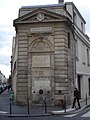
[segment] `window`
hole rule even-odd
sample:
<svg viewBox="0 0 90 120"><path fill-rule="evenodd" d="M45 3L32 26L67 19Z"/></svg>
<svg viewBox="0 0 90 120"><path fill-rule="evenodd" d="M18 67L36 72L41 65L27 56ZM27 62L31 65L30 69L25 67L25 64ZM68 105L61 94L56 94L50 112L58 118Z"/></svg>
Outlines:
<svg viewBox="0 0 90 120"><path fill-rule="evenodd" d="M90 77L88 80L88 85L89 95L90 97Z"/></svg>
<svg viewBox="0 0 90 120"><path fill-rule="evenodd" d="M81 21L81 29L83 32L83 23Z"/></svg>
<svg viewBox="0 0 90 120"><path fill-rule="evenodd" d="M89 65L89 50L87 48L87 65Z"/></svg>
<svg viewBox="0 0 90 120"><path fill-rule="evenodd" d="M90 51L87 47L87 65L90 65Z"/></svg>
<svg viewBox="0 0 90 120"><path fill-rule="evenodd" d="M78 41L76 39L76 57L78 58L79 57L78 50Z"/></svg>
<svg viewBox="0 0 90 120"><path fill-rule="evenodd" d="M70 48L70 33L68 31L68 48Z"/></svg>
<svg viewBox="0 0 90 120"><path fill-rule="evenodd" d="M16 62L15 60L14 67L14 71L16 68Z"/></svg>
<svg viewBox="0 0 90 120"><path fill-rule="evenodd" d="M82 46L81 53L82 61L85 65L85 46L82 42Z"/></svg>
<svg viewBox="0 0 90 120"><path fill-rule="evenodd" d="M76 13L74 11L73 20L75 24L77 23L76 18Z"/></svg>

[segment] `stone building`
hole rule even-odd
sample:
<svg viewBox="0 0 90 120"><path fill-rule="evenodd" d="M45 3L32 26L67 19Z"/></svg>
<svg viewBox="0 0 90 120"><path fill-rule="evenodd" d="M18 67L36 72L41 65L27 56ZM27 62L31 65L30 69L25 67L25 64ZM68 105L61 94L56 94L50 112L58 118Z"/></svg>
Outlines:
<svg viewBox="0 0 90 120"><path fill-rule="evenodd" d="M13 38L12 55L12 71L11 69L12 75L12 83L16 102L19 103L26 104L27 100L28 97L30 104L42 104L43 102L44 97L46 97L47 101L50 105L55 105L59 99L63 99L65 94L66 98L66 99L68 103L71 103L73 95L73 90L76 83L76 41L75 37L81 29L77 30L75 27L75 15L78 14L78 18L82 21L82 25L84 29L85 21L75 6L72 2L70 2L64 3L63 1L56 4L51 5L33 6L24 6L19 9L19 15L17 19L15 19L13 24L15 28L16 32L16 36Z"/></svg>
<svg viewBox="0 0 90 120"><path fill-rule="evenodd" d="M4 74L0 71L0 85L8 84L7 83L7 79Z"/></svg>

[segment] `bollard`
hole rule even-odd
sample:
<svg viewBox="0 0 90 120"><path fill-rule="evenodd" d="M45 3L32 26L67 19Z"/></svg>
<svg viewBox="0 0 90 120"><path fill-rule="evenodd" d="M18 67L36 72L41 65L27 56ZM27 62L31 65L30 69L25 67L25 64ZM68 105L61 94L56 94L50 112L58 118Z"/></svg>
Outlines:
<svg viewBox="0 0 90 120"><path fill-rule="evenodd" d="M66 95L64 95L64 104L65 114L66 112Z"/></svg>
<svg viewBox="0 0 90 120"><path fill-rule="evenodd" d="M30 114L29 107L29 99L27 97L27 104L28 114Z"/></svg>
<svg viewBox="0 0 90 120"><path fill-rule="evenodd" d="M47 103L45 101L45 113L47 113Z"/></svg>
<svg viewBox="0 0 90 120"><path fill-rule="evenodd" d="M45 96L44 98L44 103L45 113L47 113L47 101Z"/></svg>
<svg viewBox="0 0 90 120"><path fill-rule="evenodd" d="M11 103L11 97L10 99L10 114L12 114L12 110Z"/></svg>
<svg viewBox="0 0 90 120"><path fill-rule="evenodd" d="M12 114L12 102L14 99L14 94L13 90L9 90L10 102L10 114Z"/></svg>
<svg viewBox="0 0 90 120"><path fill-rule="evenodd" d="M87 104L87 92L86 94L86 106Z"/></svg>

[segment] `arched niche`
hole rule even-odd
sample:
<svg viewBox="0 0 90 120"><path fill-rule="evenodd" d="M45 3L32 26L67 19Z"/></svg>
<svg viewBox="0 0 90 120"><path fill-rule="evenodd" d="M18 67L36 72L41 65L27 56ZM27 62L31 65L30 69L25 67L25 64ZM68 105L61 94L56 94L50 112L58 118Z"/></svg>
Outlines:
<svg viewBox="0 0 90 120"><path fill-rule="evenodd" d="M35 39L29 46L29 48L28 52L47 52L45 51L49 52L52 52L53 50L53 45L50 41L46 39L42 39L38 38L39 39Z"/></svg>

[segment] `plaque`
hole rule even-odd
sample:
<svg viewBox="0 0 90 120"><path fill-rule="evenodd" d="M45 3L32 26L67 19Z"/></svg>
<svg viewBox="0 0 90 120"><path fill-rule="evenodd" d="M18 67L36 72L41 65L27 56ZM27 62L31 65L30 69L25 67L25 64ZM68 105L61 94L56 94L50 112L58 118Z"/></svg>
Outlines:
<svg viewBox="0 0 90 120"><path fill-rule="evenodd" d="M52 31L52 27L36 27L34 28L30 28L30 32L33 33L51 33Z"/></svg>
<svg viewBox="0 0 90 120"><path fill-rule="evenodd" d="M37 56L32 56L32 67L50 67L50 56L48 55L41 55Z"/></svg>
<svg viewBox="0 0 90 120"><path fill-rule="evenodd" d="M47 80L39 80L37 81L36 79L34 86L40 89L41 86L42 88L45 87L50 87L50 80L46 79Z"/></svg>

